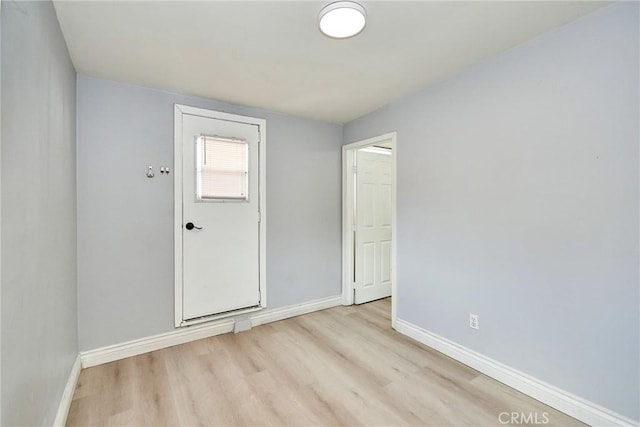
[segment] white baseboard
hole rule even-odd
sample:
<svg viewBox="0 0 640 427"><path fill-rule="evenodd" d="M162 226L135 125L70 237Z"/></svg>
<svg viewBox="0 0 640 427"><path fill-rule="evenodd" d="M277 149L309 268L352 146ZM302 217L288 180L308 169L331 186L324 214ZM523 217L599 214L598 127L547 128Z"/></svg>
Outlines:
<svg viewBox="0 0 640 427"><path fill-rule="evenodd" d="M66 423L69 411L72 401L74 393L79 377L81 369L81 357L78 355L75 360L70 373L59 404L58 409L53 425L55 427L64 427Z"/></svg>
<svg viewBox="0 0 640 427"><path fill-rule="evenodd" d="M250 316L252 326L256 326L281 320L337 306L342 305L342 295L330 297L311 301L305 303L299 304L253 313Z"/></svg>
<svg viewBox="0 0 640 427"><path fill-rule="evenodd" d="M190 326L174 330L170 332L87 351L80 353L83 368L90 367L118 360L177 345L234 331L234 318L228 318L208 323ZM340 305L342 300L340 295L308 302L270 310L268 309L248 314L252 326L256 326Z"/></svg>
<svg viewBox="0 0 640 427"><path fill-rule="evenodd" d="M638 422L623 416L596 404L574 395L524 373L498 362L401 319L397 319L395 329L399 332L416 340L515 389L592 426L639 426Z"/></svg>
<svg viewBox="0 0 640 427"><path fill-rule="evenodd" d="M82 361L82 367L86 368L118 360L185 343L233 331L234 322L233 319L224 319L205 324L191 326L182 328L169 332L96 349L82 352L80 354Z"/></svg>

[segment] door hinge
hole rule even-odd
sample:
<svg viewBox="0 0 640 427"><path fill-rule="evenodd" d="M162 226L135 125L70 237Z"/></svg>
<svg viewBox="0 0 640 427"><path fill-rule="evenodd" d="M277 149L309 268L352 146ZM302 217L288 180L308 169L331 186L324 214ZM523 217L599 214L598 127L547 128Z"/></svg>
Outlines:
<svg viewBox="0 0 640 427"><path fill-rule="evenodd" d="M354 174L357 173L357 166L353 165L355 166L352 166L352 171Z"/></svg>
<svg viewBox="0 0 640 427"><path fill-rule="evenodd" d="M262 212L258 211L258 223L262 222L261 221L261 213Z"/></svg>

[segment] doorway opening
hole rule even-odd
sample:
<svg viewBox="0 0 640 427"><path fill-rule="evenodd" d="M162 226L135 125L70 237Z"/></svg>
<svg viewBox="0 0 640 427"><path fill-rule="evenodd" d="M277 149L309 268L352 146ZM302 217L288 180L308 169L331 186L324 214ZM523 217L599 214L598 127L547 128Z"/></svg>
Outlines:
<svg viewBox="0 0 640 427"><path fill-rule="evenodd" d="M343 268L342 291L343 305L360 304L385 298L391 297L391 326L395 328L396 311L396 220L396 133L395 132L344 145L342 154L343 162L342 184L343 204L342 226L343 230Z"/></svg>

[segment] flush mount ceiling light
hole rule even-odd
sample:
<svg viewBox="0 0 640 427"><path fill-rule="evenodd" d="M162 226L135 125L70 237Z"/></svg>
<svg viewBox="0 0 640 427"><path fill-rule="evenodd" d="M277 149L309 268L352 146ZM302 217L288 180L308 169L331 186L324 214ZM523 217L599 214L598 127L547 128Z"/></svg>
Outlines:
<svg viewBox="0 0 640 427"><path fill-rule="evenodd" d="M366 12L363 6L353 1L337 1L326 6L320 11L319 20L320 29L326 36L339 39L349 38L358 34L364 29L366 22Z"/></svg>

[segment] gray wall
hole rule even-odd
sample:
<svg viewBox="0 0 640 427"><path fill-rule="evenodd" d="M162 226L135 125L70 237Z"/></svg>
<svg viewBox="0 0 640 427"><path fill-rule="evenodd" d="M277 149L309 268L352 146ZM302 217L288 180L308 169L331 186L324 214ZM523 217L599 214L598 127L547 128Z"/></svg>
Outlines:
<svg viewBox="0 0 640 427"><path fill-rule="evenodd" d="M75 74L51 2L10 2L2 1L2 76L2 144L1 163L2 232L1 245L2 263L1 282L2 304L1 314L2 376L2 425L49 425L53 423L63 390L78 352L77 333L76 194L75 141Z"/></svg>
<svg viewBox="0 0 640 427"><path fill-rule="evenodd" d="M1 85L2 77L2 56L0 53L0 423L2 423L2 346L2 338L1 340L2 332L2 292L1 279L2 271L1 264L2 266L1 233L1 214L2 210L1 197L2 190L1 169L2 135L2 83ZM1 53L2 39L2 15L3 9L1 0L0 1L0 51Z"/></svg>
<svg viewBox="0 0 640 427"><path fill-rule="evenodd" d="M634 419L639 419L639 320L639 3L615 4L495 57L431 89L400 100L344 126L345 143L398 130L398 317L534 376ZM480 315L480 331L468 327L469 312Z"/></svg>
<svg viewBox="0 0 640 427"><path fill-rule="evenodd" d="M173 104L178 103L267 119L267 293L268 309L341 294L341 181L340 166L342 126L288 116L78 75L78 179L79 333L81 351L174 330L173 231L173 175L165 176L158 173L152 180L145 177L147 166L173 165Z"/></svg>

